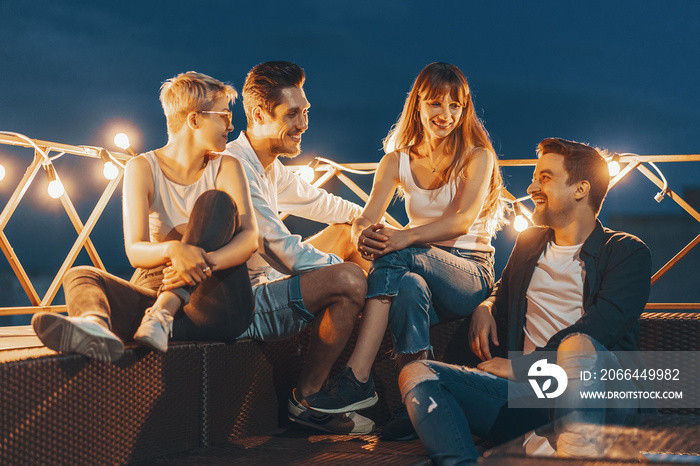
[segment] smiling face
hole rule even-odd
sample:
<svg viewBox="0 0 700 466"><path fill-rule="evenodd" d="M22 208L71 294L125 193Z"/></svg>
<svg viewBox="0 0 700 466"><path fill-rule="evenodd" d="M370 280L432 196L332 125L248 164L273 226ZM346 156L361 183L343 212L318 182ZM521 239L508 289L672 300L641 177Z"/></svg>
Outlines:
<svg viewBox="0 0 700 466"><path fill-rule="evenodd" d="M423 138L440 140L450 135L459 124L463 108L459 102L453 99L451 95L447 94L433 99L420 100L419 107L420 120L423 127Z"/></svg>
<svg viewBox="0 0 700 466"><path fill-rule="evenodd" d="M262 111L262 121L260 125L261 134L269 140L271 154L286 157L293 157L299 154L302 135L308 127L308 114L310 105L302 88L298 87L290 87L280 90L281 103L274 108L272 116Z"/></svg>
<svg viewBox="0 0 700 466"><path fill-rule="evenodd" d="M229 98L224 95L214 101L214 104L207 111L196 112L201 119L199 138L207 150L217 152L224 152L228 139L228 134L234 129L231 122L231 113L229 107ZM206 112L218 112L216 113L204 113Z"/></svg>
<svg viewBox="0 0 700 466"><path fill-rule="evenodd" d="M554 153L545 153L538 159L533 176L533 180L527 191L532 197L535 207L532 218L536 224L556 228L565 226L575 211L577 183L568 184L569 175L564 166L564 156Z"/></svg>

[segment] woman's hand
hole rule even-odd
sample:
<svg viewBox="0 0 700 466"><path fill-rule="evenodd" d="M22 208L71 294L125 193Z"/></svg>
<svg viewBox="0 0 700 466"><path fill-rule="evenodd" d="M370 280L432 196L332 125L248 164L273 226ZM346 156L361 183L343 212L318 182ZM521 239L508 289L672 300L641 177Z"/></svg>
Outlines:
<svg viewBox="0 0 700 466"><path fill-rule="evenodd" d="M169 265L163 269L162 291L166 291L186 286L188 285L184 280L180 278L179 273L170 265Z"/></svg>
<svg viewBox="0 0 700 466"><path fill-rule="evenodd" d="M162 282L163 286L162 290L166 291L190 285L190 283L186 282L179 273L172 265L173 264L169 262L163 270L163 277ZM213 260L211 253L206 253L209 270L205 267L203 273L208 277L210 277L214 271L219 269Z"/></svg>
<svg viewBox="0 0 700 466"><path fill-rule="evenodd" d="M403 249L412 245L414 241L412 236L409 230L397 230L381 223L377 223L370 226L363 230L359 236L357 248L366 260L373 260L378 258L391 252Z"/></svg>
<svg viewBox="0 0 700 466"><path fill-rule="evenodd" d="M187 285L196 285L211 276L213 263L206 252L202 248L175 241L170 244L169 251L170 265L164 269L164 277L163 281L164 289L171 289Z"/></svg>
<svg viewBox="0 0 700 466"><path fill-rule="evenodd" d="M404 249L414 244L414 239L411 230L400 230L388 227L383 227L377 231L377 233L387 238L384 244L382 255L388 254L388 253Z"/></svg>

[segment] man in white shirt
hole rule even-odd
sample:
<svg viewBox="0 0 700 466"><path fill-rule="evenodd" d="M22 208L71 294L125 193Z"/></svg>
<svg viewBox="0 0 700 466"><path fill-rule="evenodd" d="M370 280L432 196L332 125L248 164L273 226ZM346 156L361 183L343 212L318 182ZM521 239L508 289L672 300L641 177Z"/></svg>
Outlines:
<svg viewBox="0 0 700 466"><path fill-rule="evenodd" d="M279 161L279 157L294 157L299 154L302 135L308 127L308 110L310 106L303 89L304 72L298 65L288 62L266 62L255 66L247 75L243 88L243 103L247 119L247 129L234 141L228 144L226 152L241 161L247 176L260 234L258 251L247 261L256 307L252 325L239 337L267 341L277 341L292 337L312 325L312 338L309 352L296 389L291 392L288 407L290 420L333 433L366 434L374 428L374 422L355 413L329 415L309 410L303 399L320 390L338 356L346 344L364 304L366 292L366 279L363 269L355 263L343 260L362 260L350 241L350 222L361 213L361 207L313 186L289 170ZM280 211L332 225L306 241L290 232L279 217Z"/></svg>

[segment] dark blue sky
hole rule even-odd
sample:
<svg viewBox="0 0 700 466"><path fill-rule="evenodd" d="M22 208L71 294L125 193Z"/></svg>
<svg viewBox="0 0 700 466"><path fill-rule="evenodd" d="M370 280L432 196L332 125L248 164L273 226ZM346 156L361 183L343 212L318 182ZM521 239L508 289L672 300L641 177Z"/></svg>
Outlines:
<svg viewBox="0 0 700 466"><path fill-rule="evenodd" d="M261 61L283 59L298 62L307 72L306 92L312 104L310 127L304 138L303 149L341 162L378 161L382 139L395 121L414 77L430 61L448 61L462 68L470 83L476 106L501 158L531 158L538 140L554 135L583 141L615 151L645 154L699 154L700 102L700 42L697 31L700 20L700 2L694 1L449 1L436 3L412 0L334 2L134 1L112 2L78 1L5 1L0 4L0 130L17 131L33 138L113 148L111 138L119 124L128 126L138 152L158 147L166 142L165 121L157 97L162 81L182 71L197 70L231 83L240 90L246 71ZM23 221L9 225L7 232L30 240L35 263L52 249L44 244L48 235L61 237L71 230L58 203L46 201L42 184L27 195ZM663 215L680 211L667 201L658 206L651 198L657 190L638 174L609 195L603 213L634 212ZM63 158L56 165L86 219L88 199L103 188L104 180ZM115 198L95 232L98 249L118 250L123 260L119 198ZM0 162L8 167L8 176L0 185L0 204L4 204L31 157L26 151L20 160L14 152L0 146ZM662 164L674 190L697 184L697 164ZM532 169L509 170L504 172L509 188L517 195L523 195ZM235 134L246 125L241 105L234 106ZM43 209L39 218L32 212L41 205Z"/></svg>

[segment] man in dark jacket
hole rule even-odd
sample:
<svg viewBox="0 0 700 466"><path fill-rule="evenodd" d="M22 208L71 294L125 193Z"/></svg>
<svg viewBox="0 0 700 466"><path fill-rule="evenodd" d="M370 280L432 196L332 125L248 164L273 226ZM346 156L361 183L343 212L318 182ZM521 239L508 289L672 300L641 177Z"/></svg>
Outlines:
<svg viewBox="0 0 700 466"><path fill-rule="evenodd" d="M593 368L603 360L620 365L610 351L637 351L640 317L650 293L651 256L647 246L634 236L604 228L597 217L609 184L607 163L599 151L584 144L558 139L546 139L538 145L538 162L528 191L535 205L533 220L538 226L521 233L499 281L490 297L474 311L469 334L472 350L483 360L476 369L425 361L413 363L402 371L399 383L410 417L434 462L449 464L477 461L478 456L471 434L498 442L512 438L549 422L551 413L547 408L516 409L508 407L509 399L531 396L539 390L538 397L552 388L528 382L528 375L542 367L561 367L568 378L569 389L561 399L570 398L574 387L579 388L581 371ZM585 454L590 446L580 435L569 432L557 442ZM500 350L521 352L509 359L492 357L490 343ZM557 380L562 393L567 385Z"/></svg>

